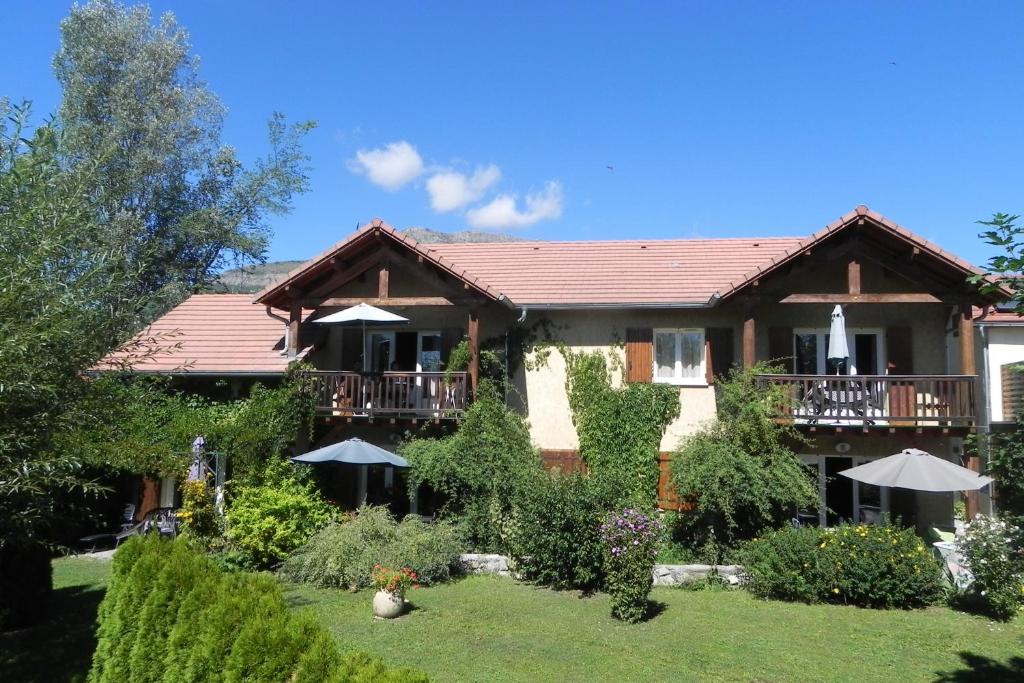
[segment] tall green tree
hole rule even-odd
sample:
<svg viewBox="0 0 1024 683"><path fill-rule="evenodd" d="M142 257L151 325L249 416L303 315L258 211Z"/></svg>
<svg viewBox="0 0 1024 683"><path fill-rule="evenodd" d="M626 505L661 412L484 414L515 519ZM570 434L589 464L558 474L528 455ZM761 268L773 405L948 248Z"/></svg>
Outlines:
<svg viewBox="0 0 1024 683"><path fill-rule="evenodd" d="M136 286L141 294L159 293L162 300L171 304L206 284L226 263L262 260L268 237L267 215L288 211L294 193L307 191L306 157L299 141L315 125L310 122L289 126L281 114L274 114L269 123L270 154L247 167L221 139L225 107L199 76L199 58L191 53L188 34L168 12L154 24L147 5L124 6L113 0L96 0L73 8L61 25L61 44L52 64L64 94L58 115L65 142L63 151L71 164L97 167L95 198L110 229L105 241L129 246L126 257L139 274ZM138 219L113 229L118 217L125 214Z"/></svg>
<svg viewBox="0 0 1024 683"><path fill-rule="evenodd" d="M996 248L998 252L986 262L984 275L977 275L970 278L984 293L995 293L1010 292L1010 301L1019 315L1024 315L1024 225L1017 225L1021 216L995 212L990 220L977 222L986 228L979 236L988 244Z"/></svg>

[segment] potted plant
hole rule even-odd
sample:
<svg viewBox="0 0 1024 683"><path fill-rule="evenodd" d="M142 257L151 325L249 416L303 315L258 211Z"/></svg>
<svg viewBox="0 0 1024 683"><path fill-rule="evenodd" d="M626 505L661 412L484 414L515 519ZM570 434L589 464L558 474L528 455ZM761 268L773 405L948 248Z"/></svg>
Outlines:
<svg viewBox="0 0 1024 683"><path fill-rule="evenodd" d="M373 612L376 617L388 619L395 618L401 615L405 608L405 592L411 588L416 587L417 575L410 568L392 569L376 564L371 574L372 584L377 590L373 599Z"/></svg>

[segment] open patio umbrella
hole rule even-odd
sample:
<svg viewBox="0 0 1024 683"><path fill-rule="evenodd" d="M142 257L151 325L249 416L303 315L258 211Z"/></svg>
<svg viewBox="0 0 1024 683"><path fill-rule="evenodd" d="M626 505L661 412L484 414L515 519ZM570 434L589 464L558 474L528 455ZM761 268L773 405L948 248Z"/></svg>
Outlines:
<svg viewBox="0 0 1024 683"><path fill-rule="evenodd" d="M841 362L845 362L849 356L844 314L841 305L836 305L831 316L831 321L828 347L826 356L828 360L837 361L837 375Z"/></svg>
<svg viewBox="0 0 1024 683"><path fill-rule="evenodd" d="M407 460L391 452L357 438L352 438L347 440L320 448L302 455L290 458L295 462L312 464L333 462L347 464L367 466L372 465L382 465L400 468L406 468L411 467Z"/></svg>
<svg viewBox="0 0 1024 683"><path fill-rule="evenodd" d="M918 449L908 448L899 453L839 472L839 474L851 479L872 485L901 488L922 491L939 492L977 490L991 483L992 479Z"/></svg>
<svg viewBox="0 0 1024 683"><path fill-rule="evenodd" d="M363 371L368 371L368 356L366 350L366 326L388 326L401 325L409 323L409 319L365 303L361 303L315 320L316 323L355 326L362 326Z"/></svg>

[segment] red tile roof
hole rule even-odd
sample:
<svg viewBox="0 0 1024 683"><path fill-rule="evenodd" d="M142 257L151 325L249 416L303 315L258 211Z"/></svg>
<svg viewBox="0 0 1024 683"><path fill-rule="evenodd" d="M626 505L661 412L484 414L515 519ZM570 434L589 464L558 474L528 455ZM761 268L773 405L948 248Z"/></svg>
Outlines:
<svg viewBox="0 0 1024 683"><path fill-rule="evenodd" d="M290 358L281 353L284 341L285 323L268 315L264 306L253 305L249 294L196 294L161 317L119 351L109 356L97 369L108 369L129 361L136 372L170 374L280 374L286 370ZM148 352L141 360L133 361L143 349ZM300 357L308 353L311 347L307 346L300 352ZM132 353L126 351L130 347L137 349Z"/></svg>
<svg viewBox="0 0 1024 683"><path fill-rule="evenodd" d="M624 305L637 306L705 305L724 283L741 277L759 264L778 258L800 242L799 238L734 238L713 239L547 242L464 243L419 245L428 251L460 266L498 290L518 306Z"/></svg>
<svg viewBox="0 0 1024 683"><path fill-rule="evenodd" d="M1024 318L1013 311L1003 311L992 308L987 309L987 314L983 309L975 308L975 324L1007 325L1024 325Z"/></svg>

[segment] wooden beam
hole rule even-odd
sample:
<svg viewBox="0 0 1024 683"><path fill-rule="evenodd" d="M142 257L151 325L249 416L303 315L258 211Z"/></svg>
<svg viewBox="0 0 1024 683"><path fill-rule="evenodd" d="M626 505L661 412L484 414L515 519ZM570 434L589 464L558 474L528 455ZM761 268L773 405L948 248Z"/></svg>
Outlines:
<svg viewBox="0 0 1024 683"><path fill-rule="evenodd" d="M321 284L307 293L312 297L326 296L344 285L360 276L368 269L379 262L381 257L377 251L357 261L348 263L340 270L336 270Z"/></svg>
<svg viewBox="0 0 1024 683"><path fill-rule="evenodd" d="M467 333L468 339L469 355L468 372L471 392L475 395L478 386L479 374L479 318L478 313L475 309L471 309L468 318Z"/></svg>
<svg viewBox="0 0 1024 683"><path fill-rule="evenodd" d="M844 304L867 303L943 303L942 299L931 294L923 293L866 293L856 294L852 293L846 294L823 293L821 294L791 294L781 299L779 303L792 304Z"/></svg>
<svg viewBox="0 0 1024 683"><path fill-rule="evenodd" d="M378 298L383 299L389 298L389 263L386 258L378 273Z"/></svg>
<svg viewBox="0 0 1024 683"><path fill-rule="evenodd" d="M851 259L848 263L848 270L847 274L848 280L848 293L851 295L861 295L861 270L860 263L855 259Z"/></svg>
<svg viewBox="0 0 1024 683"><path fill-rule="evenodd" d="M754 316L752 310L748 310L745 314L742 335L742 352L743 366L746 368L752 368L756 361L756 325Z"/></svg>
<svg viewBox="0 0 1024 683"><path fill-rule="evenodd" d="M302 314L302 306L301 301L296 299L291 301L289 311L288 338L287 353L290 358L294 358L298 354L299 346L300 330Z"/></svg>
<svg viewBox="0 0 1024 683"><path fill-rule="evenodd" d="M443 297L390 297L386 298L348 297L333 297L320 299L303 299L302 304L310 308L323 307L348 307L363 303L375 306L405 307L414 306L453 306L468 303L464 301L459 302Z"/></svg>
<svg viewBox="0 0 1024 683"><path fill-rule="evenodd" d="M960 306L959 327L960 357L960 369L962 375L976 375L976 369L974 341L973 308L971 304L964 304Z"/></svg>

